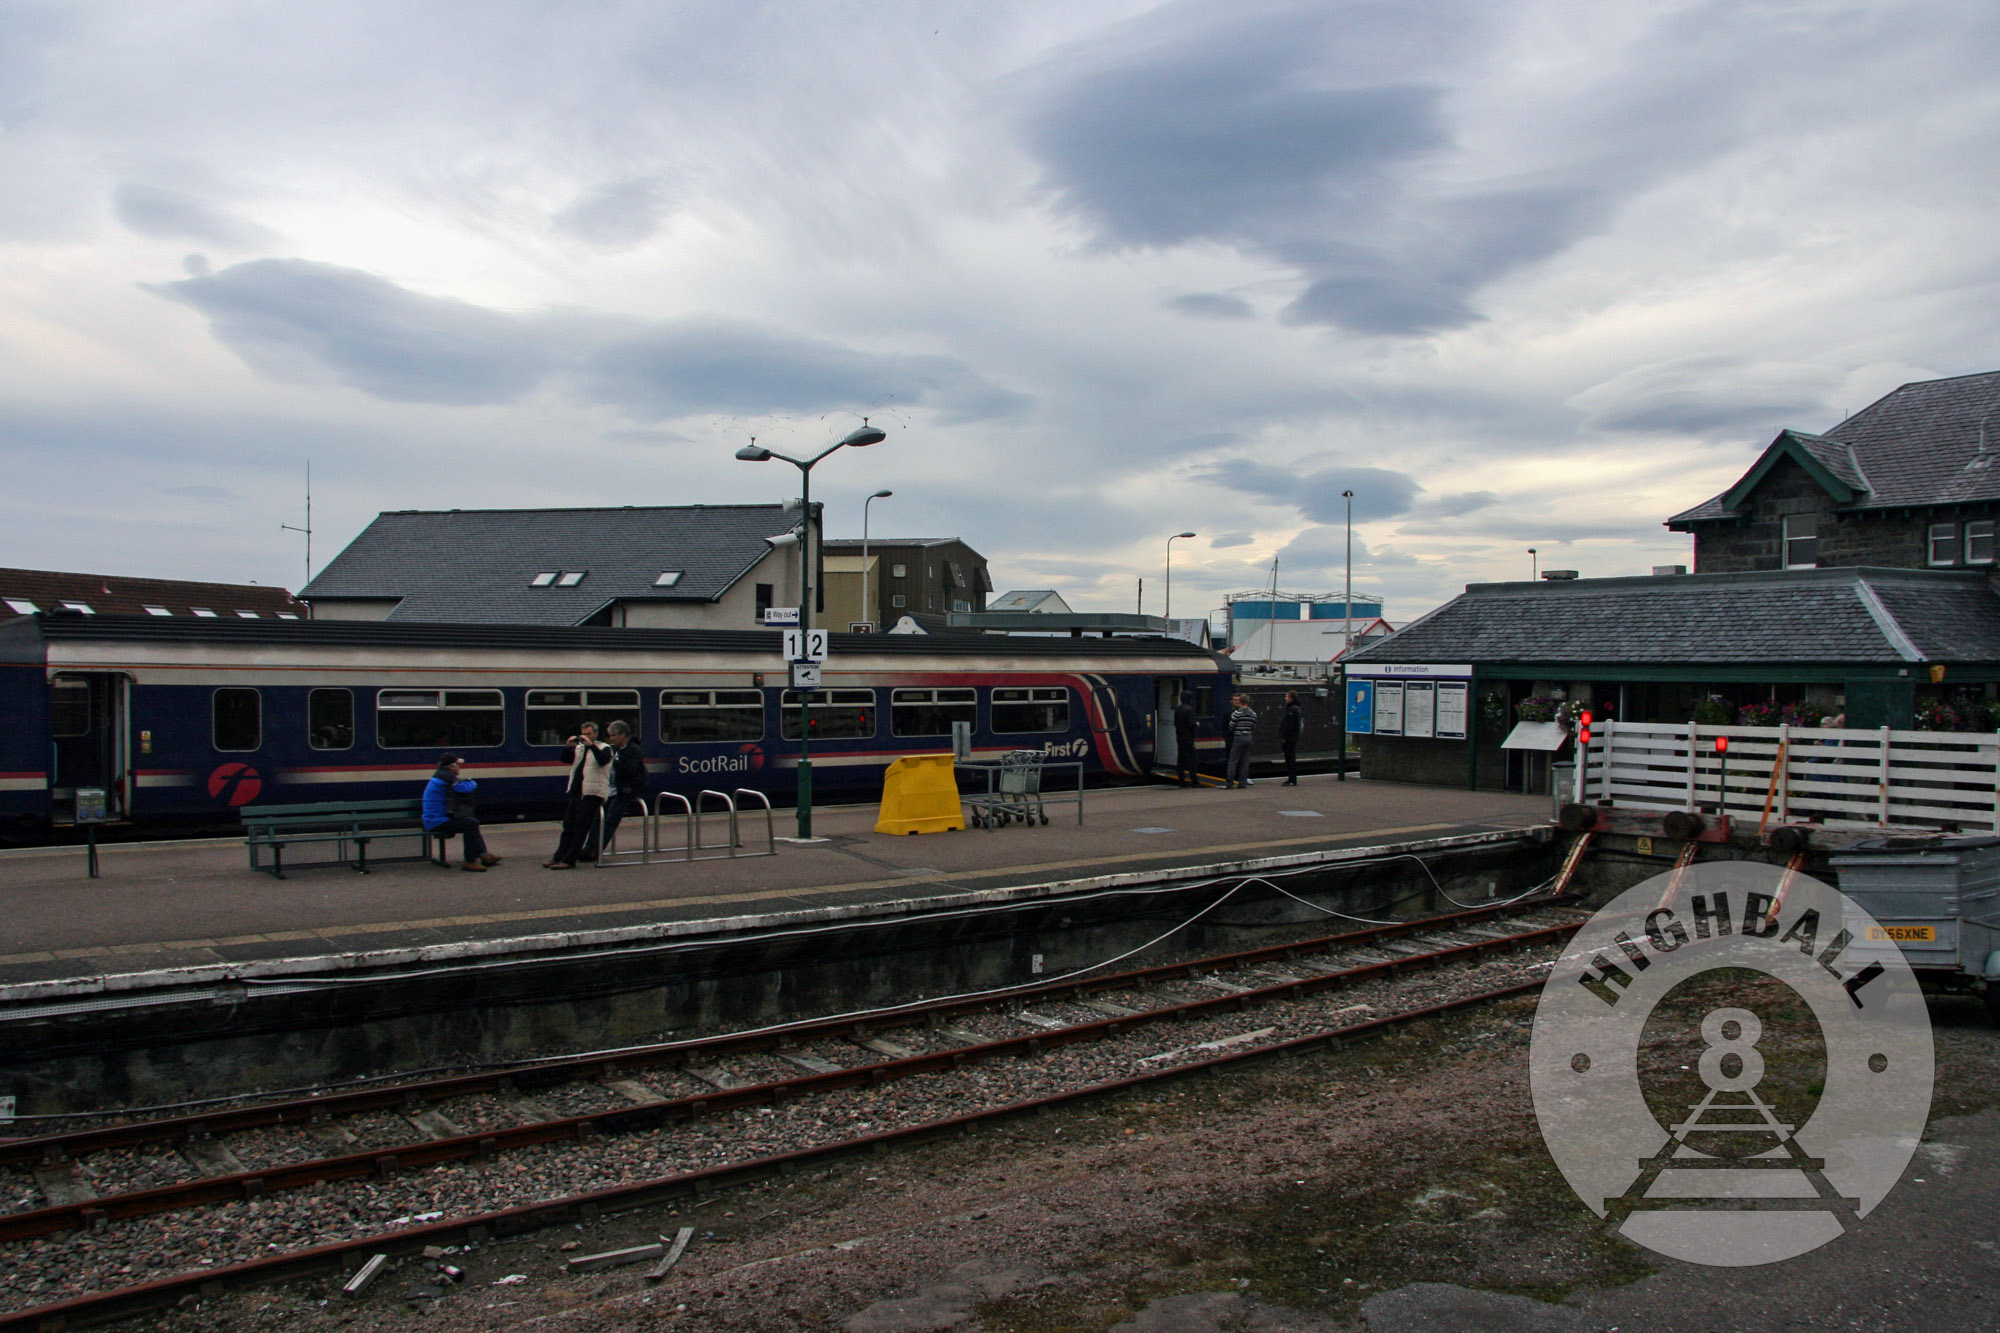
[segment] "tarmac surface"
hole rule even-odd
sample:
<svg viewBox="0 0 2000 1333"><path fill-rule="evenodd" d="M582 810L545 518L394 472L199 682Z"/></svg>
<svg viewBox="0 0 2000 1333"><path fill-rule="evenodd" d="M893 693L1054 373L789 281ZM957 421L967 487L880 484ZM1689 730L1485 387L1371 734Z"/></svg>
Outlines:
<svg viewBox="0 0 2000 1333"><path fill-rule="evenodd" d="M251 868L241 839L113 844L99 848L100 878L87 878L85 849L66 847L0 851L0 1003L27 1002L239 975L469 956L795 920L867 916L1181 874L1222 873L1360 847L1418 849L1444 841L1501 839L1550 819L1548 798L1370 782L1317 774L1293 788L1265 778L1246 791L1150 786L1088 791L1082 806L1049 804L1049 824L899 836L875 833L876 806L818 807L812 842L792 841L794 812L775 813L776 856L750 856L767 845L762 811L745 816L739 857L554 871L542 868L558 837L554 824L488 826L489 849L505 861L480 875L415 860L375 864L394 845L371 849L371 873L288 860L285 880ZM662 840L678 847L677 825L663 820ZM721 842L719 820L707 836Z"/></svg>

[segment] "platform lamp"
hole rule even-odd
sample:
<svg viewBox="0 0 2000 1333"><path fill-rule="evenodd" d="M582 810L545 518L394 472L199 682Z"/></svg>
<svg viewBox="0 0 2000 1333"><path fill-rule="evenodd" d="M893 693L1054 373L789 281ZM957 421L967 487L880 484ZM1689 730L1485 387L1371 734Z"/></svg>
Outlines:
<svg viewBox="0 0 2000 1333"><path fill-rule="evenodd" d="M887 436L883 429L872 427L864 416L862 425L810 458L800 460L752 443L736 451L735 457L741 461L763 462L775 459L792 464L801 471L804 539L800 542L802 571L799 619L802 634L812 629L812 609L811 560L819 548L819 534L812 532L815 514L810 497L811 468L842 447L862 447L878 443ZM800 718L800 755L797 784L797 837L811 839L812 772L810 758L810 690L799 690Z"/></svg>
<svg viewBox="0 0 2000 1333"><path fill-rule="evenodd" d="M1354 492L1350 489L1341 491L1346 505L1346 554L1344 600L1344 640L1343 659L1351 653L1353 645L1352 606L1352 513Z"/></svg>
<svg viewBox="0 0 2000 1333"><path fill-rule="evenodd" d="M1185 531L1166 538L1166 556L1164 589L1163 618L1171 621L1171 547L1174 540L1195 538L1198 534L1192 531Z"/></svg>
<svg viewBox="0 0 2000 1333"><path fill-rule="evenodd" d="M864 620L872 626L877 625L877 618L869 598L869 510L873 500L891 498L894 494L892 490L884 489L871 494L864 502L864 529L862 559L861 609Z"/></svg>
<svg viewBox="0 0 2000 1333"><path fill-rule="evenodd" d="M1536 581L1538 577L1538 557L1537 548L1531 547L1526 550L1531 557L1531 583Z"/></svg>

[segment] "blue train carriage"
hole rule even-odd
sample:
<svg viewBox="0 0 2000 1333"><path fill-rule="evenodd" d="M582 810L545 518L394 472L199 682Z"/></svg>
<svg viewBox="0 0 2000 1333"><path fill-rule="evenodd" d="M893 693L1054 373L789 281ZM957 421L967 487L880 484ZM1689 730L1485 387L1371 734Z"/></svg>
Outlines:
<svg viewBox="0 0 2000 1333"><path fill-rule="evenodd" d="M795 794L799 712L774 633L42 615L0 624L0 831L11 841L40 841L74 822L78 788L104 788L113 826L142 831L235 827L234 812L249 804L410 796L446 749L461 753L481 787L481 814L490 821L558 814L565 777L561 744L584 721L626 720L649 762L649 791L758 788L782 804ZM987 756L1025 747L1084 762L1089 778L1136 777L1173 761L1172 709L1181 690L1195 691L1204 747L1219 748L1232 668L1228 660L1178 640L963 636L837 636L810 714L817 790L830 799L865 799L879 792L883 770L897 755L949 749L952 721L972 721L975 750Z"/></svg>

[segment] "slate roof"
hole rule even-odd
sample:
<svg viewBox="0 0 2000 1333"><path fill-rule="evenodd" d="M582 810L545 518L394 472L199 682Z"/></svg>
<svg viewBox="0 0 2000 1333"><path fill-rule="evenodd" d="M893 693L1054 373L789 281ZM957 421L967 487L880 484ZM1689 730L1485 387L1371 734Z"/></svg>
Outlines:
<svg viewBox="0 0 2000 1333"><path fill-rule="evenodd" d="M1795 431L1781 432L1764 453L1794 441L1843 482L1861 493L1842 509L1859 510L1937 506L2000 499L2000 371L1906 384L1844 421L1816 435ZM1733 517L1724 493L1666 520L1669 526Z"/></svg>
<svg viewBox="0 0 2000 1333"><path fill-rule="evenodd" d="M1463 595L1385 639L1358 648L1348 660L1355 664L1422 663L1528 663L1674 664L1989 662L2000 658L2000 598L1983 573L1858 567L1752 573L1469 585Z"/></svg>
<svg viewBox="0 0 2000 1333"><path fill-rule="evenodd" d="M1029 612L1053 597L1063 609L1067 611L1067 606L1055 589L1012 590L990 601L985 608L987 612Z"/></svg>
<svg viewBox="0 0 2000 1333"><path fill-rule="evenodd" d="M299 594L302 599L400 599L389 620L469 624L576 625L615 600L706 602L719 598L771 549L764 539L791 530L797 519L778 504L513 510L392 511L382 513ZM541 572L579 572L586 576L574 587L533 587L529 581ZM674 587L655 587L655 579L668 570L682 571Z"/></svg>
<svg viewBox="0 0 2000 1333"><path fill-rule="evenodd" d="M304 615L305 611L283 587L202 582L0 567L0 600L0 621L19 614L7 603L17 600L43 611L55 611L68 601L88 606L93 614L146 614L146 606L162 607L174 617L192 617L197 606L223 617L234 617L247 610L262 618Z"/></svg>

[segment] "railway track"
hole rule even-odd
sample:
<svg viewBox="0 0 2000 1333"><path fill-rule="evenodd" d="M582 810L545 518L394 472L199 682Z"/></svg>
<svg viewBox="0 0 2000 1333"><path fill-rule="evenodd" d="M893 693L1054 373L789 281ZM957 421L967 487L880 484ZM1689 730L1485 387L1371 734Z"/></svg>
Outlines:
<svg viewBox="0 0 2000 1333"><path fill-rule="evenodd" d="M0 1217L0 1327L74 1327L169 1302L220 1283L265 1280L350 1262L353 1254L469 1241L703 1191L838 1154L970 1127L987 1120L1221 1065L1369 1035L1416 1018L1531 990L1582 914L1545 902L1485 908L1220 956L764 1029L396 1086L241 1106L209 1114L98 1127L0 1145L17 1206Z"/></svg>

